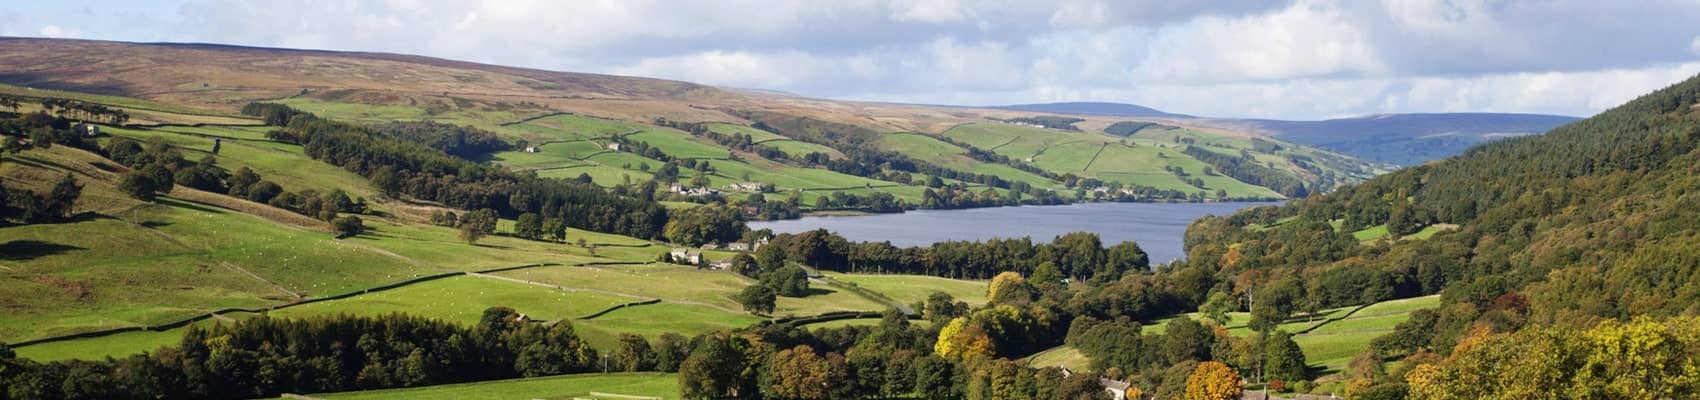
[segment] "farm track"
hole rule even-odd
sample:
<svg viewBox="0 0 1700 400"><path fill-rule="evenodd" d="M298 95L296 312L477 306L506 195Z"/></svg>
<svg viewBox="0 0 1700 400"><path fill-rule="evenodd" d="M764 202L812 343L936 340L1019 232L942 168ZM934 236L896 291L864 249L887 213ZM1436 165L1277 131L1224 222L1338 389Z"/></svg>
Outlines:
<svg viewBox="0 0 1700 400"><path fill-rule="evenodd" d="M1087 171L1091 166L1107 147L1110 143L1103 143L1098 150L1085 166L1083 167L1081 171Z"/></svg>
<svg viewBox="0 0 1700 400"><path fill-rule="evenodd" d="M219 264L225 267L246 275L266 284L297 299L304 299L308 297L307 293L298 292L276 282L270 280L236 264L220 260ZM216 313L212 315L218 319L220 316Z"/></svg>

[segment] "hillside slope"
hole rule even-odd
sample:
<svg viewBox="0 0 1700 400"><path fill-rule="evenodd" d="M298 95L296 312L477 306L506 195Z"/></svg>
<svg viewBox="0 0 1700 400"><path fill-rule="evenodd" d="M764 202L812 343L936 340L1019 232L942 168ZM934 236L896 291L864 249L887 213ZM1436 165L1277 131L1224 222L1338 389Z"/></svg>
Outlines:
<svg viewBox="0 0 1700 400"><path fill-rule="evenodd" d="M1312 147L1330 150L1372 160L1406 166L1457 155L1473 145L1492 140L1543 133L1553 128L1580 119L1574 117L1553 115L1500 113L1422 113L1386 114L1312 121L1220 118L1169 113L1139 105L1115 103L1069 102L1003 106L997 108L1052 113L1136 118L1197 128L1212 128L1253 134Z"/></svg>
<svg viewBox="0 0 1700 400"><path fill-rule="evenodd" d="M1471 324L1496 331L1516 330L1525 325L1590 326L1594 321L1642 316L1692 315L1700 301L1700 261L1693 250L1700 241L1699 209L1700 166L1700 76L1540 136L1504 140L1477 146L1458 157L1407 169L1286 206L1249 210L1230 217L1200 219L1188 232L1189 266L1214 274L1219 290L1261 281L1264 288L1295 284L1300 298L1326 305L1442 293L1446 303L1438 318L1400 329L1406 338L1377 349L1394 356L1421 349L1446 353ZM1420 240L1381 241L1363 246L1344 232L1382 228L1395 238L1437 226L1455 227Z"/></svg>
<svg viewBox="0 0 1700 400"><path fill-rule="evenodd" d="M681 171L661 175L661 188L674 181L724 192L730 197L755 185L772 187L762 198L799 204L805 209L857 209L882 212L914 207L949 208L1103 200L1194 201L1291 197L1361 180L1385 169L1350 157L1277 140L1259 146L1237 131L1189 128L1174 135L1129 138L1105 133L1124 118L1107 116L1084 117L1064 130L1024 129L1019 120L1046 116L1027 111L833 101L656 79L534 70L405 55L258 48L200 44L141 44L98 41L0 38L0 82L15 86L0 91L26 97L79 96L121 107L133 97L164 106L179 115L208 114L196 121L174 120L169 123L215 122L251 102L276 102L336 120L365 124L426 120L485 129L514 144L511 150L481 159L548 177L589 179L604 187L635 186L652 179L669 162ZM1084 165L1028 161L1036 154L1005 153L960 132L968 124L990 126L1037 141L1051 141L1057 132L1072 136L1073 147L1052 154L1069 154ZM873 134L854 141L834 139L842 131ZM1202 152L1186 153L1196 139ZM143 116L145 109L131 106L124 109ZM772 121L807 121L807 126Z"/></svg>

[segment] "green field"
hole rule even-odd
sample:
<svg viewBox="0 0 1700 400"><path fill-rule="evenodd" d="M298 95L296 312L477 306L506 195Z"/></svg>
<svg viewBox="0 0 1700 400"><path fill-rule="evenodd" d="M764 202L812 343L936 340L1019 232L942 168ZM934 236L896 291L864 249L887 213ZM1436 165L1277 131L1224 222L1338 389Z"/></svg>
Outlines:
<svg viewBox="0 0 1700 400"><path fill-rule="evenodd" d="M1026 358L1026 362L1029 367L1038 368L1062 366L1074 371L1086 371L1091 369L1091 359L1072 346L1064 345L1042 351Z"/></svg>
<svg viewBox="0 0 1700 400"><path fill-rule="evenodd" d="M571 321L578 333L594 346L603 349L612 349L620 333L629 333L641 335L652 340L665 333L675 333L690 337L719 330L725 330L746 327L761 321L762 319L748 314L732 313L702 305L663 302L661 303L628 307L588 320L577 320Z"/></svg>
<svg viewBox="0 0 1700 400"><path fill-rule="evenodd" d="M893 300L906 305L922 301L935 292L944 292L959 300L965 301L971 305L978 305L986 303L987 282L981 281L960 280L927 276L908 275L845 274L839 273L826 273L833 280L854 284L859 287L883 294Z"/></svg>
<svg viewBox="0 0 1700 400"><path fill-rule="evenodd" d="M510 307L534 320L553 321L581 317L634 299L595 293L568 291L502 280L469 276L457 276L349 298L309 304L273 311L270 316L289 318L303 318L338 314L375 315L402 313L470 325L476 324L485 309L498 306Z"/></svg>
<svg viewBox="0 0 1700 400"><path fill-rule="evenodd" d="M584 374L492 381L398 389L316 394L310 397L339 400L396 399L419 400L486 400L539 399L621 399L621 397L607 397L591 396L591 391L615 395L675 398L679 395L679 380L676 374L660 373L613 373L609 374Z"/></svg>

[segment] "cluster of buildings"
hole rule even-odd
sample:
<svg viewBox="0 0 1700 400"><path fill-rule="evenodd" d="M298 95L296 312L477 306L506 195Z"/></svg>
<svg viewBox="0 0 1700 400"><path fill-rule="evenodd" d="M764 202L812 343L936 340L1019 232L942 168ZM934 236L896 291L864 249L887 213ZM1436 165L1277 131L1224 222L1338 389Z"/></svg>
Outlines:
<svg viewBox="0 0 1700 400"><path fill-rule="evenodd" d="M718 250L745 252L751 252L757 250L769 242L765 237L753 243L737 242L721 245L712 243L703 245L698 249L680 247L671 249L669 257L672 263L690 265L703 265L703 251ZM708 268L716 270L724 270L730 268L730 260L720 260L709 263Z"/></svg>

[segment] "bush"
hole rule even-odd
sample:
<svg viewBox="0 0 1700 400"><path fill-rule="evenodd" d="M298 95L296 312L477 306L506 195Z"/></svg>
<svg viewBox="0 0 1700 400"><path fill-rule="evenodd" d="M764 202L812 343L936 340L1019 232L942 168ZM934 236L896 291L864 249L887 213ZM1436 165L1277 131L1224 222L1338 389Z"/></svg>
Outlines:
<svg viewBox="0 0 1700 400"><path fill-rule="evenodd" d="M332 221L333 227L337 233L337 238L342 238L356 236L363 233L366 230L363 224L363 220L356 216L349 215L336 218Z"/></svg>

